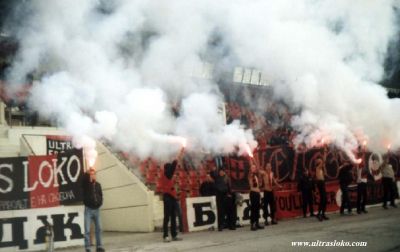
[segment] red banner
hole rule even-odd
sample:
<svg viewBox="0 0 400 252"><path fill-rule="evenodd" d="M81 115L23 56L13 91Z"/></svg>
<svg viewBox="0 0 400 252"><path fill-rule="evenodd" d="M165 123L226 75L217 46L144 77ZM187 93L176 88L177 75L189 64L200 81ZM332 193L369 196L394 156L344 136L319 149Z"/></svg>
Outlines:
<svg viewBox="0 0 400 252"><path fill-rule="evenodd" d="M57 180L57 175L58 174L54 175L53 162L54 156L28 156L29 168L29 184L30 198L31 208L42 208L58 206L59 205L58 194L58 185L56 188L54 185Z"/></svg>

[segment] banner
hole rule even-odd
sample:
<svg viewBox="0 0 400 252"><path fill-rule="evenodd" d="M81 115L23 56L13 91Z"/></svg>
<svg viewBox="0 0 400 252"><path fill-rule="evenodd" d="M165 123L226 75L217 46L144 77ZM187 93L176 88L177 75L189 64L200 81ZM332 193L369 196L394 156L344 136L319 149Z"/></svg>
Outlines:
<svg viewBox="0 0 400 252"><path fill-rule="evenodd" d="M57 160L55 156L29 156L28 159L28 168L29 166L28 180L29 180L27 188L24 189L30 192L30 202L31 208L43 208L50 207L59 206L59 200L53 196L58 194L58 180L57 175L54 174L53 164L53 160Z"/></svg>
<svg viewBox="0 0 400 252"><path fill-rule="evenodd" d="M215 196L210 197L206 197L186 198L186 205L187 213L188 227L190 232L195 231L207 230L208 229L214 227L216 230L218 221L217 218L217 213L216 200Z"/></svg>
<svg viewBox="0 0 400 252"><path fill-rule="evenodd" d="M186 198L186 202L187 216L190 232L195 231L206 230L212 227L217 228L218 219L215 196L211 197L204 197ZM279 219L299 217L303 215L302 208L302 202L301 193L296 190L283 190L274 192L276 207L276 218ZM326 183L327 201L327 212L334 212L339 210L341 203L341 193L339 185L336 181ZM243 200L242 205L237 205L237 222L242 225L250 225L250 205L249 194L242 194ZM368 204L380 203L382 198L381 187L382 189L381 183L372 183L368 185ZM357 189L356 185L351 185L349 188L351 204L355 212L357 194ZM316 215L318 211L319 197L318 190L314 194L314 212ZM261 193L260 223L264 223L263 206L263 193ZM400 182L397 182L397 188L400 189ZM269 222L271 219L269 216L268 218Z"/></svg>
<svg viewBox="0 0 400 252"><path fill-rule="evenodd" d="M272 169L278 181L282 184L289 182L297 182L305 169L309 170L311 174L315 174L316 160L324 157L326 151L325 167L327 172L326 177L326 181L337 181L338 177L339 169L342 165L352 164L348 157L341 151L335 148L328 149L316 148L309 149L306 151L296 151L291 147L286 145L270 147L258 150L256 154L261 167L265 167L267 163L271 163ZM250 166L249 159L245 157L230 156L225 158L225 165L228 171L230 177L232 189L235 191L247 192L249 187L247 178ZM362 158L363 162L369 171L369 182L380 181L381 175L377 170L383 157L379 154L368 152L361 152L356 155ZM389 161L393 168L397 178L400 178L400 156L395 153L389 153ZM356 167L353 163L354 167L353 171L356 176L355 169Z"/></svg>
<svg viewBox="0 0 400 252"><path fill-rule="evenodd" d="M27 190L29 178L28 175L28 158L24 157L16 157L12 158L0 158L0 211L9 210L26 209L30 208L29 192Z"/></svg>
<svg viewBox="0 0 400 252"><path fill-rule="evenodd" d="M72 204L82 201L81 188L81 178L84 172L83 159L82 150L73 149L60 154L57 156L37 156L10 158L0 158L0 211L36 208L44 208Z"/></svg>
<svg viewBox="0 0 400 252"><path fill-rule="evenodd" d="M240 225L250 225L250 203L249 194L242 194L243 200L243 201L242 205L238 205L237 208L237 219ZM262 214L262 209L261 212ZM261 214L260 216L262 216Z"/></svg>
<svg viewBox="0 0 400 252"><path fill-rule="evenodd" d="M248 179L248 174L250 165L247 158L243 157L229 157L227 158L226 159L226 165L229 172L228 173L230 177L232 189L236 191L245 191L249 189Z"/></svg>
<svg viewBox="0 0 400 252"><path fill-rule="evenodd" d="M83 245L84 221L84 206L60 206L58 207L47 208L45 212L41 209L34 209L2 212L0 219L0 252L5 252L25 250L47 250L48 242L48 230L52 230L55 248L71 246Z"/></svg>
<svg viewBox="0 0 400 252"><path fill-rule="evenodd" d="M70 150L74 149L73 145L72 144L72 138L69 136L49 135L47 136L46 137L46 145L47 155L56 155L59 153L63 153Z"/></svg>

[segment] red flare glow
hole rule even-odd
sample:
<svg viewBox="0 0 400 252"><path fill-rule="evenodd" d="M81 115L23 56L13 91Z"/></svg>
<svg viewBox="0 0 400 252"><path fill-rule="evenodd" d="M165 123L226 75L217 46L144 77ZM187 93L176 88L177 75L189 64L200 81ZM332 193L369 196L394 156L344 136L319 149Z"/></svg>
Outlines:
<svg viewBox="0 0 400 252"><path fill-rule="evenodd" d="M246 148L245 146L247 154L252 158L254 157L254 156L249 145L246 145Z"/></svg>
<svg viewBox="0 0 400 252"><path fill-rule="evenodd" d="M367 144L367 141L365 139L363 142L363 143L364 148Z"/></svg>
<svg viewBox="0 0 400 252"><path fill-rule="evenodd" d="M391 148L391 144L388 144L387 146L388 152Z"/></svg>
<svg viewBox="0 0 400 252"><path fill-rule="evenodd" d="M362 161L362 159L360 158L358 159L356 159L355 162L356 164L360 164Z"/></svg>

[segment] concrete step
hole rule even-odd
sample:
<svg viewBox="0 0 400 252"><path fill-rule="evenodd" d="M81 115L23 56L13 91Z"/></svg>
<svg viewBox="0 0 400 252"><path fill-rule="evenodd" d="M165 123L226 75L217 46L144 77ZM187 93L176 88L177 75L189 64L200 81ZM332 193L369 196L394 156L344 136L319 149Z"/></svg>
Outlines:
<svg viewBox="0 0 400 252"><path fill-rule="evenodd" d="M20 152L20 147L19 145L11 144L11 142L6 138L0 138L0 157L15 157L19 156Z"/></svg>
<svg viewBox="0 0 400 252"><path fill-rule="evenodd" d="M18 152L20 151L20 147L17 145L0 145L0 152Z"/></svg>
<svg viewBox="0 0 400 252"><path fill-rule="evenodd" d="M13 157L17 157L19 156L19 152L0 152L0 158Z"/></svg>
<svg viewBox="0 0 400 252"><path fill-rule="evenodd" d="M4 146L9 145L11 144L9 139L7 138L0 138L0 146L6 145Z"/></svg>

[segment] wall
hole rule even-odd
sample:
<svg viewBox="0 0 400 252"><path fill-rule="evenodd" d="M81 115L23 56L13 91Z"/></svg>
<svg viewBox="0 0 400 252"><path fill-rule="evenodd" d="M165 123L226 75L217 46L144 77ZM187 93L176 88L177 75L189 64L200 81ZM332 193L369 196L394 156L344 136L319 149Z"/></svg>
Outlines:
<svg viewBox="0 0 400 252"><path fill-rule="evenodd" d="M29 140L29 144L33 150L36 155L46 155L46 140L45 135L66 135L65 131L57 128L51 127L20 127L16 126L18 127L13 127L9 128L8 133L8 138L11 143L20 145L23 140L22 136L24 135L25 139Z"/></svg>
<svg viewBox="0 0 400 252"><path fill-rule="evenodd" d="M5 118L5 108L6 108L5 104L1 101L0 102L0 125L5 125L7 124Z"/></svg>
<svg viewBox="0 0 400 252"><path fill-rule="evenodd" d="M110 231L123 231L146 232L150 232L154 230L154 202L154 192L149 190L134 174L103 145L98 143L97 148L99 155L96 162L97 176L102 185L104 197L104 204L101 210L103 222L103 229Z"/></svg>

